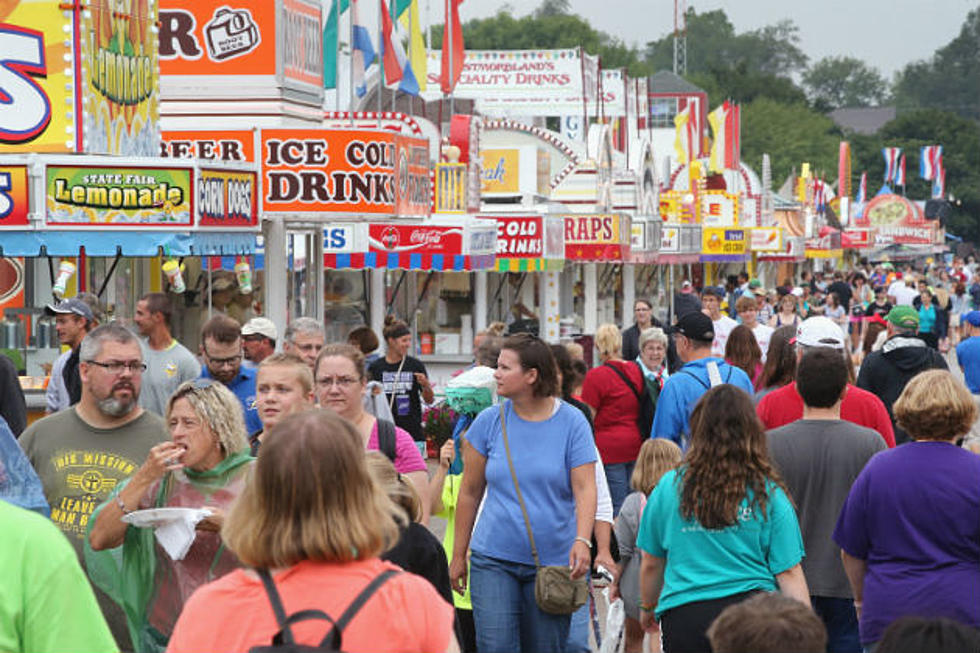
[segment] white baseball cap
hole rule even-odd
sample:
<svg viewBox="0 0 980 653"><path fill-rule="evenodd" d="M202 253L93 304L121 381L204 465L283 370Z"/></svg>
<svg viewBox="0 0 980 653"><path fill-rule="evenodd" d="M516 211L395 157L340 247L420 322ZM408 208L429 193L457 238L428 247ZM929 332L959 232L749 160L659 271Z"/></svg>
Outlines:
<svg viewBox="0 0 980 653"><path fill-rule="evenodd" d="M798 328L795 342L800 345L811 347L824 347L836 349L845 349L845 337L838 324L823 315L805 319Z"/></svg>
<svg viewBox="0 0 980 653"><path fill-rule="evenodd" d="M242 336L256 335L260 335L275 341L277 338L277 329L275 325L270 319L261 317L251 318L242 328L241 331Z"/></svg>

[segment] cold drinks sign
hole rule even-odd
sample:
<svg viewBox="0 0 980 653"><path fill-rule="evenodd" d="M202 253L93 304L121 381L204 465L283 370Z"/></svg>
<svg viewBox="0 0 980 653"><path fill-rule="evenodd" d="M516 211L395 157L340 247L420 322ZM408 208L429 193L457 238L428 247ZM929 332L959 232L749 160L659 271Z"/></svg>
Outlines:
<svg viewBox="0 0 980 653"><path fill-rule="evenodd" d="M261 135L261 158L263 181L262 210L268 213L314 213L395 214L405 216L424 216L430 213L431 197L427 140L369 130L323 130L263 129Z"/></svg>

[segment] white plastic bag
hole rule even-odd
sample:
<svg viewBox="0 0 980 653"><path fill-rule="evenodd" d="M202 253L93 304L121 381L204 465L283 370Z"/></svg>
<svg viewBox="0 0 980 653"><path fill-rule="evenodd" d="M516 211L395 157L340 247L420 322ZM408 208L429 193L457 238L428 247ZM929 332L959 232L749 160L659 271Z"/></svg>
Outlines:
<svg viewBox="0 0 980 653"><path fill-rule="evenodd" d="M609 589L608 587L603 590L603 595L607 602L608 606L605 624L605 630L599 651L602 653L617 653L620 647L624 632L625 610L623 601L620 597L613 601L609 601Z"/></svg>

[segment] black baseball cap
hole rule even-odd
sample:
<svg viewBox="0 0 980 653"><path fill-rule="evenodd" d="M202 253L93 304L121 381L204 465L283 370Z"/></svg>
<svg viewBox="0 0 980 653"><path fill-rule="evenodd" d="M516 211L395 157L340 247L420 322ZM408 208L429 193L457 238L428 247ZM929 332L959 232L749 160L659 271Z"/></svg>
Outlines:
<svg viewBox="0 0 980 653"><path fill-rule="evenodd" d="M683 315L679 318L674 330L675 333L679 333L692 340L703 342L709 342L713 341L714 337L713 323L710 317L699 311L693 311Z"/></svg>

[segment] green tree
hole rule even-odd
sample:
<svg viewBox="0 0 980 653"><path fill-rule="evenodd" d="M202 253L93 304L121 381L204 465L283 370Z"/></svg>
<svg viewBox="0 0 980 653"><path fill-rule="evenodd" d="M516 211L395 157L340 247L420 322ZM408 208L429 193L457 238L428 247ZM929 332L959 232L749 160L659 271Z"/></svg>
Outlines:
<svg viewBox="0 0 980 653"><path fill-rule="evenodd" d="M809 162L813 171L826 177L829 183L836 177L837 155L841 134L832 120L803 103L785 104L766 97L759 97L742 107L741 116L742 123L741 158L756 168L764 153L770 153L774 185L778 186L794 170L798 170L802 162Z"/></svg>
<svg viewBox="0 0 980 653"><path fill-rule="evenodd" d="M803 75L803 83L816 107L828 110L843 107L868 106L881 104L887 96L887 83L880 73L860 60L852 57L826 57L815 63Z"/></svg>
<svg viewBox="0 0 980 653"><path fill-rule="evenodd" d="M969 12L958 36L945 46L939 49L931 59L910 64L899 74L895 87L896 104L900 111L921 108L934 108L948 110L965 117L980 121L980 8Z"/></svg>

